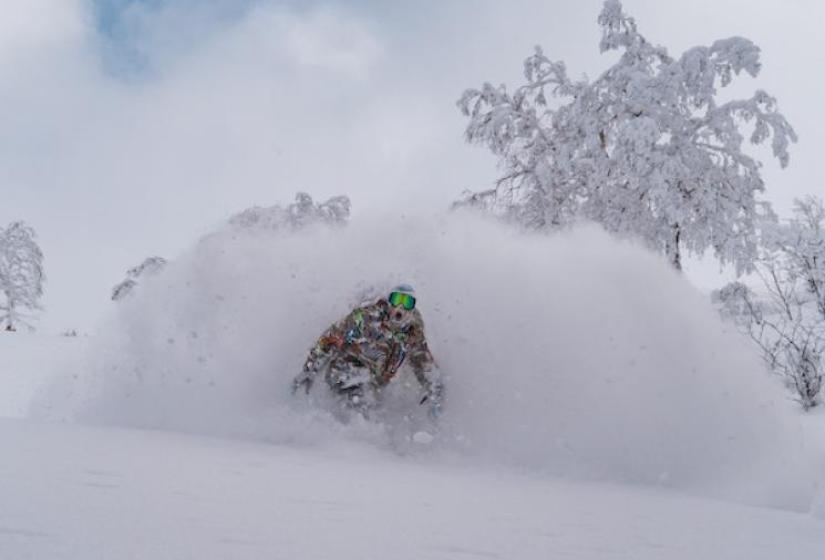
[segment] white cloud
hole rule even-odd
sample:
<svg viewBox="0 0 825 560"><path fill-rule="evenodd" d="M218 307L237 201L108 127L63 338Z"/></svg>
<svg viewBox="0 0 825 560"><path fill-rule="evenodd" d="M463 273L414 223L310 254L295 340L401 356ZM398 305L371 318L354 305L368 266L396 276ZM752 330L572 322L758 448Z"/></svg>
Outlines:
<svg viewBox="0 0 825 560"><path fill-rule="evenodd" d="M60 45L68 41L73 41L83 35L86 14L82 0L4 0L0 20L0 58L19 56L22 51Z"/></svg>
<svg viewBox="0 0 825 560"><path fill-rule="evenodd" d="M464 121L453 104L463 89L485 81L514 83L521 79L521 61L538 42L550 56L566 60L572 75L595 74L608 63L597 51L599 1L579 3L520 0L513 2L429 3L425 6L319 2L290 9L264 1L226 21L199 3L166 3L162 9L134 8L127 16L133 47L147 62L148 73L123 77L107 74L87 3L81 0L7 0L0 31L0 223L23 218L40 230L46 255L48 315L59 328L91 323L89 307L104 308L109 288L131 266L153 252L172 257L195 236L242 207L288 201L297 189L322 197L345 192L353 196L355 214L377 206L443 208L464 189L487 186L496 175L493 155L463 142ZM681 48L729 34L753 35L764 51L767 65L757 85L775 93L803 139L786 173L767 166L769 196L781 201L825 184L814 141L825 118L814 92L820 80L811 60L824 49L819 38L804 33L787 42L792 22L813 21L817 6L784 8L762 3L751 11L709 0L691 7L627 0L626 5L653 40Z"/></svg>
<svg viewBox="0 0 825 560"><path fill-rule="evenodd" d="M334 10L324 9L313 12L302 18L291 17L274 25L277 34L283 34L285 50L291 54L298 64L326 69L362 72L374 64L383 52L381 45L359 22L350 16L343 15Z"/></svg>

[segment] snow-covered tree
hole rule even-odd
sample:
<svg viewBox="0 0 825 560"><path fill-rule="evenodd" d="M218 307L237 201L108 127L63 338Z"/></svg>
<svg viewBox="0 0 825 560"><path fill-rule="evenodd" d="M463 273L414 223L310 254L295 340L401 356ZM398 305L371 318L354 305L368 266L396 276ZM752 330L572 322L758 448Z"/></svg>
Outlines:
<svg viewBox="0 0 825 560"><path fill-rule="evenodd" d="M126 279L115 286L112 291L111 299L114 301L119 301L131 294L141 277L157 275L166 265L167 261L161 257L154 256L145 259L141 264L128 270Z"/></svg>
<svg viewBox="0 0 825 560"><path fill-rule="evenodd" d="M796 202L793 218L786 223L770 220L762 225L762 241L759 256L755 263L755 272L760 281L757 292L740 282L734 282L713 295L721 305L723 314L731 319L756 342L769 366L781 375L795 392L800 403L806 410L820 403L825 382L825 261L825 207L820 199L810 197Z"/></svg>
<svg viewBox="0 0 825 560"><path fill-rule="evenodd" d="M794 217L785 224L770 224L763 235L763 243L768 251L781 255L790 278L795 284L799 284L800 297L811 302L816 308L823 321L825 321L825 204L822 199L813 196L809 196L803 199L794 201Z"/></svg>
<svg viewBox="0 0 825 560"><path fill-rule="evenodd" d="M43 269L43 254L36 241L35 231L23 222L14 222L4 229L0 227L0 294L4 297L0 302L0 327L8 331L16 330L18 324L28 324L22 310L34 311L40 309L39 301L43 293L44 274Z"/></svg>
<svg viewBox="0 0 825 560"><path fill-rule="evenodd" d="M558 227L580 218L594 220L612 232L637 236L667 256L671 264L679 270L683 251L700 254L711 248L721 262L734 264L739 272L749 269L756 250L754 225L759 213L770 209L756 197L764 188L759 161L742 149L746 139L754 145L770 140L773 153L783 167L788 164L788 146L797 136L776 108L776 100L760 89L749 99L720 102L718 92L742 72L756 77L760 69L759 48L747 39L735 37L692 48L675 58L663 47L651 44L637 29L635 20L624 13L619 0L607 0L597 22L602 30L601 51L621 51L620 59L594 80L571 80L564 63L550 60L539 47L523 64L526 83L511 93L504 85L466 90L458 104L469 120L465 133L469 142L486 145L499 157L504 174L491 190L471 194L457 204L491 208L530 228Z"/></svg>
<svg viewBox="0 0 825 560"><path fill-rule="evenodd" d="M245 210L231 217L229 221L231 226L243 228L258 228L276 230L285 228L295 230L317 223L336 226L345 225L349 218L351 204L349 198L345 196L339 196L333 197L324 202L315 203L311 196L305 193L298 192L294 202L284 207L277 205L269 207L253 207Z"/></svg>

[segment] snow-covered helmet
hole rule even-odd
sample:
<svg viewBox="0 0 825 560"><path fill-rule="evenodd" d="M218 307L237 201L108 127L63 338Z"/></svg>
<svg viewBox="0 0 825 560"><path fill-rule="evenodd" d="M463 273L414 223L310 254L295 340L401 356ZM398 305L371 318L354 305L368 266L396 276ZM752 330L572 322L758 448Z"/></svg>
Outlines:
<svg viewBox="0 0 825 560"><path fill-rule="evenodd" d="M410 284L406 283L402 283L395 286L392 291L396 292L404 293L415 296L415 292L414 287Z"/></svg>

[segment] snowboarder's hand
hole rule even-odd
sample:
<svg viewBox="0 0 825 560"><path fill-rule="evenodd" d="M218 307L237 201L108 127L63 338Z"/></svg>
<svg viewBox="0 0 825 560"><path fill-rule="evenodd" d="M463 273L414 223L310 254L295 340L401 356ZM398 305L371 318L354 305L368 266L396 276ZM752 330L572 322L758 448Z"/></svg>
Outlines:
<svg viewBox="0 0 825 560"><path fill-rule="evenodd" d="M292 385L292 395L296 394L303 386L305 394L308 394L313 383L313 379L307 372L303 372L294 379Z"/></svg>

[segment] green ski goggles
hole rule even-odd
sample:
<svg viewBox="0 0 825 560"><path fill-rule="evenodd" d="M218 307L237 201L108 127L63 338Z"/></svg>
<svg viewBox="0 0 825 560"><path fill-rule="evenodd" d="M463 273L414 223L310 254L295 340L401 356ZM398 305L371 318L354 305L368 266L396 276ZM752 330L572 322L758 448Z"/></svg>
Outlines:
<svg viewBox="0 0 825 560"><path fill-rule="evenodd" d="M400 292L391 292L389 295L388 300L391 306L396 307L402 307L407 310L413 310L415 307L416 298L412 295Z"/></svg>

